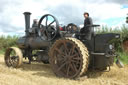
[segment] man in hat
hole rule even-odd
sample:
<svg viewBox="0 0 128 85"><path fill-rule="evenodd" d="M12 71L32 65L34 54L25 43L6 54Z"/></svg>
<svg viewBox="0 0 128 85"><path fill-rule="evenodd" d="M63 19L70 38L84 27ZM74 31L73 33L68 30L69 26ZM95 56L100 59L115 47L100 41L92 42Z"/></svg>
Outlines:
<svg viewBox="0 0 128 85"><path fill-rule="evenodd" d="M93 24L92 20L89 16L89 13L85 12L84 15L85 20L84 21L84 26L80 31L81 35L82 34L81 38L83 38L87 40L90 40L91 39L92 27L91 27Z"/></svg>

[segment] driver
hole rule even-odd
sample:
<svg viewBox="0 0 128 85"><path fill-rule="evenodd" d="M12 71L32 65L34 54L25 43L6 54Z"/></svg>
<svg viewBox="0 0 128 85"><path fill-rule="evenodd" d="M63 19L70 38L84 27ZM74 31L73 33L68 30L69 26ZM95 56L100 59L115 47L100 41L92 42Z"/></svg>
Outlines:
<svg viewBox="0 0 128 85"><path fill-rule="evenodd" d="M82 35L81 36L82 40L83 38L89 40L91 39L91 35L92 29L91 25L93 24L92 20L89 16L89 14L90 13L86 12L84 14L85 21L84 19L84 26L80 31L81 34L84 34Z"/></svg>
<svg viewBox="0 0 128 85"><path fill-rule="evenodd" d="M39 20L35 19L33 21L32 27L38 27L38 21Z"/></svg>
<svg viewBox="0 0 128 85"><path fill-rule="evenodd" d="M29 32L33 34L37 34L38 22L38 20L36 19L33 20L32 28L28 30L30 31Z"/></svg>

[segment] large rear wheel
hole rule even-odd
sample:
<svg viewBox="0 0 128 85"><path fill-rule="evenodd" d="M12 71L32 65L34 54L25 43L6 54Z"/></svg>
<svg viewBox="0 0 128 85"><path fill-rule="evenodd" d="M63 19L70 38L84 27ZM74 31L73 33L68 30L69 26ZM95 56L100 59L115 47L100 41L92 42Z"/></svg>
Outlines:
<svg viewBox="0 0 128 85"><path fill-rule="evenodd" d="M64 39L60 39L55 42L51 48L49 53L50 59L50 64L54 72L57 76L69 78L75 78L81 76L87 71L88 67L88 60L89 62L88 58L89 56L88 51L84 44L80 41L78 39L72 38L62 38Z"/></svg>

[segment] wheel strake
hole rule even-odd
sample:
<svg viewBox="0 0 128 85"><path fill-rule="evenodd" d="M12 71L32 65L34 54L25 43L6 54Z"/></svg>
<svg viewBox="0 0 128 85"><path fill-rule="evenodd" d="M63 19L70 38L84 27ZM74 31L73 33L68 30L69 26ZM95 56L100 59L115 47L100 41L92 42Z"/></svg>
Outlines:
<svg viewBox="0 0 128 85"><path fill-rule="evenodd" d="M53 70L56 75L62 77L75 78L79 76L81 76L87 71L88 67L88 58L89 56L88 51L84 44L80 41L74 38L67 38L69 37L61 39L60 39L55 42L51 48L49 52L50 60L49 59L50 63L50 64ZM71 55L71 51L73 52ZM75 56L73 55L76 54ZM75 61L73 60L76 59Z"/></svg>

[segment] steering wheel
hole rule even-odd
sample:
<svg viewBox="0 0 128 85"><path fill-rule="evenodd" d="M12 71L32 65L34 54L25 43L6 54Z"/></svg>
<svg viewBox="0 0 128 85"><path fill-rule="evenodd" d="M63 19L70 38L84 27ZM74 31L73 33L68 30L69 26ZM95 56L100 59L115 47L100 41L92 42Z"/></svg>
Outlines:
<svg viewBox="0 0 128 85"><path fill-rule="evenodd" d="M79 32L79 29L75 24L71 23L67 25L66 29L67 33L74 33Z"/></svg>
<svg viewBox="0 0 128 85"><path fill-rule="evenodd" d="M44 40L49 41L53 40L60 31L59 26L58 20L52 15L51 14L47 14L43 16L42 16L40 20L39 19L38 29L39 27L38 32L38 34L40 38Z"/></svg>

